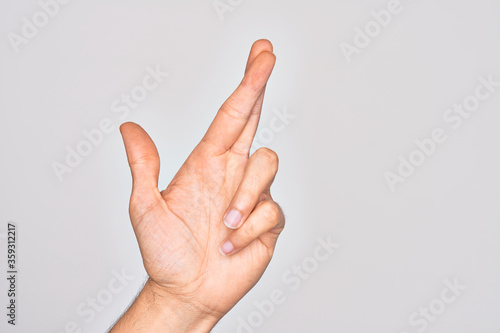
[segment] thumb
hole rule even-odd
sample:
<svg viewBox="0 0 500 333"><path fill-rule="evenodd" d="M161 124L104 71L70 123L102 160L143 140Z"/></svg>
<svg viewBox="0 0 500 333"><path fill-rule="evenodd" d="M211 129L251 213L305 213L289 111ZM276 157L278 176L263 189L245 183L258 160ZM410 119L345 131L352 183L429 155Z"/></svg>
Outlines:
<svg viewBox="0 0 500 333"><path fill-rule="evenodd" d="M131 170L133 181L133 192L147 193L153 189L157 189L160 166L160 159L154 142L142 127L132 122L128 122L120 125L120 130L124 143L129 165Z"/></svg>

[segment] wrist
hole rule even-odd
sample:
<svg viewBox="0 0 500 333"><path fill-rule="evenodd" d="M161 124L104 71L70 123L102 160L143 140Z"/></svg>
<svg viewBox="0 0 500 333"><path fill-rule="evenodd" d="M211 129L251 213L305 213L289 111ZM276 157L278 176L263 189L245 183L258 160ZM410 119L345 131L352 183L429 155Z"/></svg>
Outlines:
<svg viewBox="0 0 500 333"><path fill-rule="evenodd" d="M209 332L222 317L222 314L218 315L210 311L195 303L187 297L181 295L177 295L166 291L164 287L158 284L149 278L145 285L146 293L150 298L152 306L164 320L168 322L172 329L172 332L179 332L181 328L184 332Z"/></svg>
<svg viewBox="0 0 500 333"><path fill-rule="evenodd" d="M138 332L209 332L222 317L204 309L182 296L173 294L168 292L161 286L149 278L137 298L132 305L111 331L113 333Z"/></svg>

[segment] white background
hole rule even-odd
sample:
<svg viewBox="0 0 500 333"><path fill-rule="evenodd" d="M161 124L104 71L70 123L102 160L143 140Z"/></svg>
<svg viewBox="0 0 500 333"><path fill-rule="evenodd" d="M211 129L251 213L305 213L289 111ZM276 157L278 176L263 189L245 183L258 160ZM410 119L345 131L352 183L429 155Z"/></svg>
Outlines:
<svg viewBox="0 0 500 333"><path fill-rule="evenodd" d="M18 326L6 325L7 282L0 278L1 332L65 332L65 325L74 321L82 332L103 332L117 319L138 292L145 274L128 216L128 199L132 183L117 125L128 120L140 123L156 141L162 158L160 186L164 188L201 137L224 100L239 83L251 43L263 37L273 41L277 63L268 87L260 128L268 128L275 112L286 110L296 117L266 145L278 152L281 167L272 193L287 215L287 225L270 266L257 286L220 322L213 332L237 332L239 323L253 318L255 327L239 332L418 332L408 319L414 312L440 298L447 278L468 288L426 327L426 332L500 332L500 227L499 126L500 87L456 130L443 120L444 111L473 94L481 76L500 80L500 2L493 0L465 1L401 0L402 12L393 16L391 22L348 62L340 48L342 42L354 45L355 29L373 20L369 12L386 8L389 1L233 1L232 9L219 16L212 1L73 1L60 7L58 13L16 52L7 34L22 34L23 16L32 21L33 15L41 10L37 0L2 1L0 13L0 159L0 234L5 234L8 220L18 223ZM448 138L394 191L390 190L383 173L397 171L399 155L406 157L417 148L413 140L429 138L435 127L443 128ZM73 148L104 118L112 118L115 129L60 182L52 167L53 161L64 163L67 145ZM112 102L142 82L147 67L157 67L170 74L125 120L111 110ZM293 291L282 275L314 254L318 239L329 236L341 246ZM135 278L91 319L77 313L78 306L107 289L115 271L124 271ZM264 302L275 289L283 290L286 300L267 315L256 314L255 301ZM2 271L6 271L6 241L0 237Z"/></svg>

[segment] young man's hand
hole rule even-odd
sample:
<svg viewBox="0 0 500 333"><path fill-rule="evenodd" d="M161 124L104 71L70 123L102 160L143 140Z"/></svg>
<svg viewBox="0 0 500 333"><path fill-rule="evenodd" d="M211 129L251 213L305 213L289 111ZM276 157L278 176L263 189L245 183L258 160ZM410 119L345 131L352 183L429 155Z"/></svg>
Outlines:
<svg viewBox="0 0 500 333"><path fill-rule="evenodd" d="M266 85L276 61L269 40L256 41L251 50L243 80L238 87L222 106L201 142L197 145L166 189L161 192L158 188L160 159L153 141L141 127L133 123L122 124L121 130L133 178L133 186L130 204L130 216L149 279L135 302L115 326L111 332L208 332L258 281L271 259L277 239L284 226L284 217L279 205L271 198L270 189L278 168L278 158L274 152L265 148L259 149L249 157L250 148L258 125Z"/></svg>

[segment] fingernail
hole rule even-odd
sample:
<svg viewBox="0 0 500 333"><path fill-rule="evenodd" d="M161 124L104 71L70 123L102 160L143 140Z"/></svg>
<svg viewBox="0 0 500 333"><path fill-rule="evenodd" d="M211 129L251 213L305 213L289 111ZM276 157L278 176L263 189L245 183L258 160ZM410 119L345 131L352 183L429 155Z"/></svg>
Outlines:
<svg viewBox="0 0 500 333"><path fill-rule="evenodd" d="M231 253L234 249L234 248L233 244L229 241L226 241L221 245L220 250L222 254L227 255Z"/></svg>
<svg viewBox="0 0 500 333"><path fill-rule="evenodd" d="M225 225L229 228L234 229L239 225L241 218L241 213L237 210L233 209L229 211L224 220Z"/></svg>

